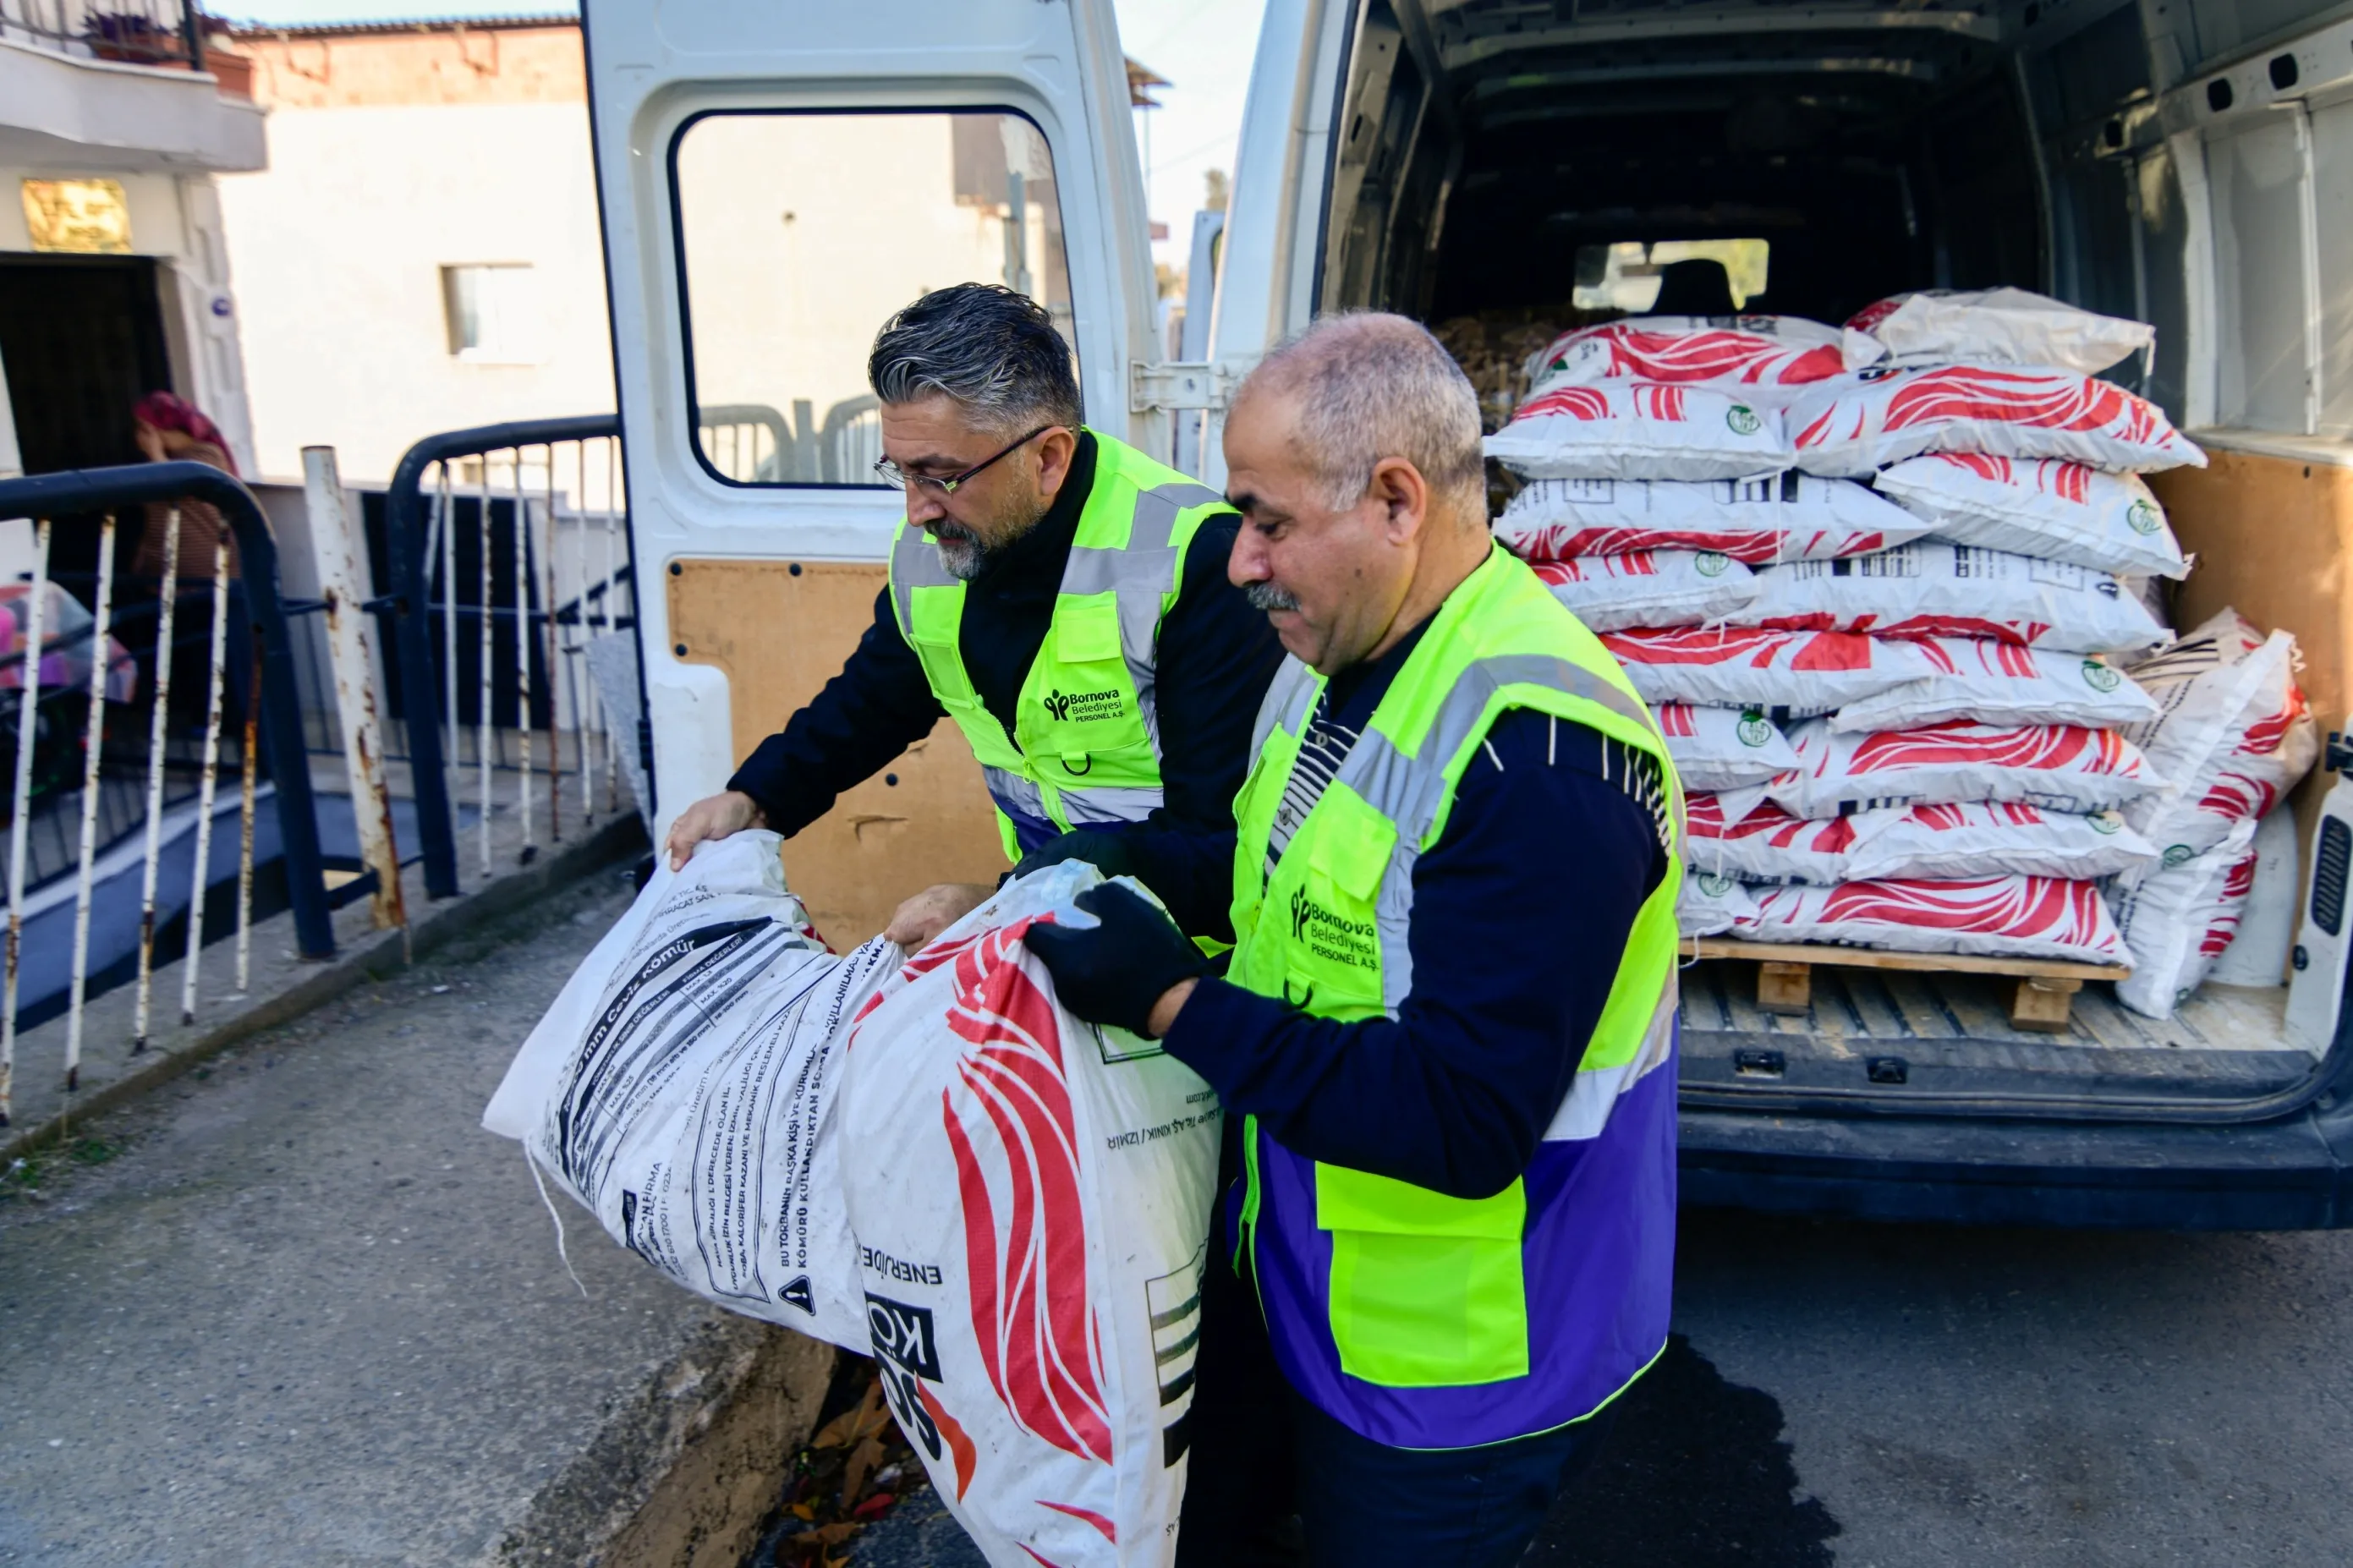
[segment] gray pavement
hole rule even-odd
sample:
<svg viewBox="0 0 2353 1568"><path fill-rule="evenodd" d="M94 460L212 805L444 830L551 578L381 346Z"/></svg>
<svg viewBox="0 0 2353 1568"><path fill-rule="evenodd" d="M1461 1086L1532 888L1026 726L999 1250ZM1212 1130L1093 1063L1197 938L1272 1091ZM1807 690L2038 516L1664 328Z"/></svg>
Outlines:
<svg viewBox="0 0 2353 1568"><path fill-rule="evenodd" d="M1528 1563L1582 1568L1926 1568L1997 1563L2006 1568L2275 1568L2353 1563L2348 1460L2353 1444L2353 1234L2159 1235L1966 1230L1780 1221L1731 1213L1684 1215L1674 1345L1626 1404L1600 1464L1561 1500ZM857 1544L859 1568L976 1568L979 1562L931 1498L918 1495Z"/></svg>
<svg viewBox="0 0 2353 1568"><path fill-rule="evenodd" d="M130 1107L84 1126L27 1197L19 1171L0 1217L0 1564L125 1565L466 1563L496 1556L577 1564L598 1531L628 1517L664 1442L708 1417L702 1406L764 1331L691 1299L611 1245L576 1208L566 1213L571 1256L588 1299L568 1279L519 1146L480 1131L479 1112L525 1032L629 895L625 875L610 870L545 894L505 926L459 938L432 961L231 1049ZM593 1453L605 1472L565 1499L556 1485Z"/></svg>

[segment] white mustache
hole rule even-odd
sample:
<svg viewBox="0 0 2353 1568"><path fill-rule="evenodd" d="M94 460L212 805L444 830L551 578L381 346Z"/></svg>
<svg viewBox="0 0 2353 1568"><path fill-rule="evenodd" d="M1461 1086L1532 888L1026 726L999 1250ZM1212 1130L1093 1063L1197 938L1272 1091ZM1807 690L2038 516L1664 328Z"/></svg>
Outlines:
<svg viewBox="0 0 2353 1568"><path fill-rule="evenodd" d="M1297 611L1301 605L1294 594L1269 581L1249 584L1243 590L1246 598L1252 607L1263 612Z"/></svg>

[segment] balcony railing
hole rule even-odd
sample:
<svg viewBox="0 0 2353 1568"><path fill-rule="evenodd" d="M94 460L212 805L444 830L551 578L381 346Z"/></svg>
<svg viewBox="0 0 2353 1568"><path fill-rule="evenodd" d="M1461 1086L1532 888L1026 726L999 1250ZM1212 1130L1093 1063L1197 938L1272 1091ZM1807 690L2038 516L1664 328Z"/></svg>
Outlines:
<svg viewBox="0 0 2353 1568"><path fill-rule="evenodd" d="M195 0L0 0L0 38L79 58L195 70L206 69L204 33L206 19Z"/></svg>

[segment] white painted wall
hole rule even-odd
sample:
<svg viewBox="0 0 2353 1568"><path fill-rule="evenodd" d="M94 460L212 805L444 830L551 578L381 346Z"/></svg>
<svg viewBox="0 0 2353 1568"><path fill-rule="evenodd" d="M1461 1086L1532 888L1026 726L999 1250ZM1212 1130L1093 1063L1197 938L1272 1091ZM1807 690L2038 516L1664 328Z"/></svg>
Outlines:
<svg viewBox="0 0 2353 1568"><path fill-rule="evenodd" d="M607 412L615 406L602 265L585 105L556 103L272 110L269 172L220 179L231 267L237 277L259 475L297 480L303 445L334 446L347 483L383 482L410 443L430 433L501 421ZM538 364L463 363L448 353L440 268L484 261L532 264L545 319Z"/></svg>

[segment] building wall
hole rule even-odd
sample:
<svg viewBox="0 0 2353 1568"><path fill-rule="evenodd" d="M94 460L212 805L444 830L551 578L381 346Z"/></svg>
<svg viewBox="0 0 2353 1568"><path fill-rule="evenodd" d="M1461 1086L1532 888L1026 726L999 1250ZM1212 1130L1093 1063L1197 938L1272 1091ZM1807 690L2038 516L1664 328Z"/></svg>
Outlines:
<svg viewBox="0 0 2353 1568"><path fill-rule="evenodd" d="M237 276L259 474L297 477L301 446L333 445L348 480L381 483L419 437L468 426L610 411L616 401L579 33L574 26L441 26L239 34L236 47L253 59L255 98L269 108L269 169L220 181L232 263ZM799 402L816 422L862 399L871 335L890 313L929 288L968 279L1016 282L1068 313L1050 161L1042 139L1024 125L916 116L711 117L681 143L700 404L762 404L791 425ZM469 264L528 265L537 350L515 363L482 363L452 355L442 272ZM1008 233L1008 181L1017 174L1027 192L1023 224Z"/></svg>
<svg viewBox="0 0 2353 1568"><path fill-rule="evenodd" d="M303 445L333 445L347 481L383 482L410 443L431 433L480 424L609 411L615 405L599 236L577 28L566 27L238 38L237 48L254 58L256 99L269 106L270 169L222 179L220 192L242 310L259 474L299 479ZM537 344L525 363L463 362L450 353L442 276L445 266L528 263Z"/></svg>

